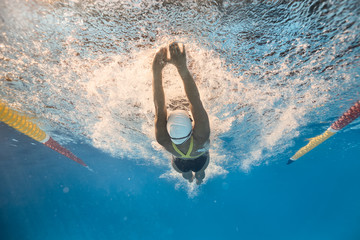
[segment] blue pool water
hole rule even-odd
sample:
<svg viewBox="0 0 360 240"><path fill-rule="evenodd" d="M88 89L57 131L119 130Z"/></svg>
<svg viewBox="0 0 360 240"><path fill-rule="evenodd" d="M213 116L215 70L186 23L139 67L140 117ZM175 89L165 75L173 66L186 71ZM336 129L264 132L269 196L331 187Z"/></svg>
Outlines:
<svg viewBox="0 0 360 240"><path fill-rule="evenodd" d="M52 137L84 160L95 172L89 170L1 123L0 125L0 239L263 239L299 239L360 240L360 194L358 190L360 163L360 119L356 120L337 134L291 165L286 165L289 158L311 138L322 133L359 98L360 8L357 0L337 1L155 1L148 0L114 1L50 1L0 0L0 99L11 107L30 116ZM170 156L155 143L153 122L154 116L151 85L151 61L157 49L174 40L183 42L187 50L189 67L193 74L211 121L211 160L204 183L200 187L186 182L169 165ZM164 85L169 106L181 100L184 94L175 69L170 65L164 69Z"/></svg>

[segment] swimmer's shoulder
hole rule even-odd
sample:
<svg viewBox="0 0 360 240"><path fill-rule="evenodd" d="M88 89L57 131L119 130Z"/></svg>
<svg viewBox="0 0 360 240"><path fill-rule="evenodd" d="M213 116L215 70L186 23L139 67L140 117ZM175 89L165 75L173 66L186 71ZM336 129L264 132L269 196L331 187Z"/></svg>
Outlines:
<svg viewBox="0 0 360 240"><path fill-rule="evenodd" d="M206 152L210 149L210 140L209 138L205 139L195 139L195 136L194 138L194 148L193 152L197 153L201 153Z"/></svg>

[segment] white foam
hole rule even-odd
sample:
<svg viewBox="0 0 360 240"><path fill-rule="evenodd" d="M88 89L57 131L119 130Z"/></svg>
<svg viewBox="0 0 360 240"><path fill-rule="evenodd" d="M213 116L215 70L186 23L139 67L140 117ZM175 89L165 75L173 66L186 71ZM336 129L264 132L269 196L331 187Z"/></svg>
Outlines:
<svg viewBox="0 0 360 240"><path fill-rule="evenodd" d="M209 115L211 126L211 161L205 182L213 177L226 174L229 169L239 168L245 173L254 167L272 161L291 147L301 128L310 123L318 123L339 117L344 109L344 100L358 97L355 80L359 74L352 60L351 51L345 52L349 45L345 42L354 42L356 35L350 30L329 40L327 49L319 46L316 50L309 40L292 36L300 27L299 23L283 22L277 31L279 38L257 44L258 39L241 38L240 30L265 34L258 29L251 29L251 19L229 21L222 14L215 5L202 7L195 1L187 1L195 7L186 12L171 12L164 8L156 9L158 1L143 1L152 9L145 20L139 19L137 25L133 22L141 8L141 4L121 1L95 1L91 8L97 11L87 12L87 2L71 1L70 5L32 4L22 4L18 6L10 0L6 0L7 24L1 45L1 67L9 72L12 81L0 81L0 92L7 102L18 109L37 118L40 126L61 144L65 142L86 142L116 157L130 159L143 164L169 166L170 156L155 142L154 129L154 112L151 64L156 50L175 40L185 44L189 67L199 89L203 103ZM165 66L163 77L167 103L173 107L185 99L183 84L174 66ZM196 187L185 185L180 175L171 170L162 176L171 179L177 179L179 188L186 188L190 193L197 192ZM122 8L125 18L119 21L114 7ZM336 65L330 74L321 73L325 65ZM343 62L333 63L338 52L344 52ZM82 14L78 14L78 4L84 4ZM105 21L100 13L107 14L110 21ZM358 121L349 127L358 130ZM201 17L197 19L189 18L194 14ZM160 18L169 20L158 22Z"/></svg>

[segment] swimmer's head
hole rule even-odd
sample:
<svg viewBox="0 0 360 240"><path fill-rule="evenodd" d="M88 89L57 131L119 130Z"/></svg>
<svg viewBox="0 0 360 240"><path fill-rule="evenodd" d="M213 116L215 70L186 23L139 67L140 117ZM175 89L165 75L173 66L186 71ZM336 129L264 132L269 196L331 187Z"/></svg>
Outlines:
<svg viewBox="0 0 360 240"><path fill-rule="evenodd" d="M168 118L167 123L167 130L170 136L171 140L174 144L179 145L183 143L188 140L191 136L192 132L192 123L189 115L187 111L181 110L176 110L172 112L171 112Z"/></svg>

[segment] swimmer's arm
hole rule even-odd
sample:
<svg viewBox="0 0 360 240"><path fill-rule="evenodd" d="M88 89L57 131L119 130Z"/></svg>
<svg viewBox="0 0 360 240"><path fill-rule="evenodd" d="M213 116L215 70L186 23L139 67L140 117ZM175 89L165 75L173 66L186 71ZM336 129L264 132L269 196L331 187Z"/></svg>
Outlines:
<svg viewBox="0 0 360 240"><path fill-rule="evenodd" d="M153 71L153 92L154 96L155 114L155 132L156 140L157 140L159 144L163 145L164 144L168 141L169 137L166 127L167 119L167 110L165 104L165 96L162 84L162 75L161 71Z"/></svg>
<svg viewBox="0 0 360 240"><path fill-rule="evenodd" d="M166 49L161 49L156 55L153 62L153 80L152 84L153 88L153 96L155 108L155 133L156 139L160 145L167 145L170 140L170 138L167 132L166 126L167 120L167 111L165 101L165 95L162 83L162 70L164 66L163 58L166 56Z"/></svg>
<svg viewBox="0 0 360 240"><path fill-rule="evenodd" d="M186 65L178 67L179 73L183 81L186 94L189 100L190 104L191 111L194 118L195 123L194 130L194 136L201 142L205 143L209 139L210 133L210 125L208 115L206 111L203 106L198 89L193 78Z"/></svg>
<svg viewBox="0 0 360 240"><path fill-rule="evenodd" d="M183 81L186 94L189 100L191 106L190 106L194 119L195 123L193 135L197 140L200 145L204 144L209 139L210 133L210 128L209 119L207 113L204 108L201 101L199 92L197 87L192 76L187 67L186 60L186 51L184 45L182 50L181 50L178 43L175 42L171 44L170 43L169 48L171 58L169 62L175 65Z"/></svg>

